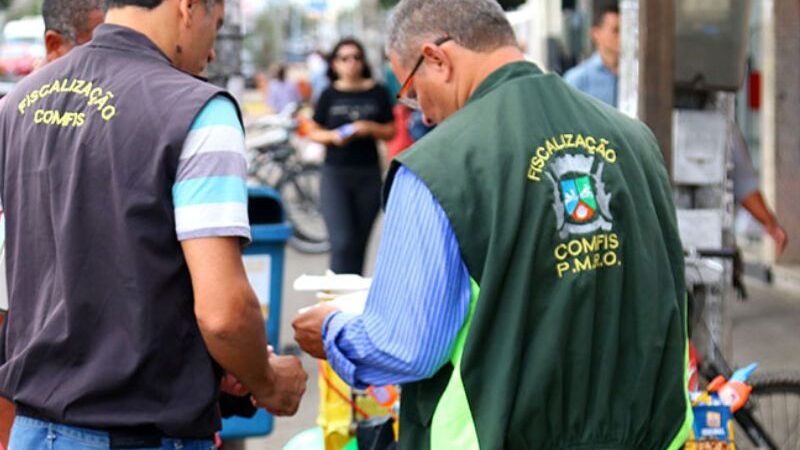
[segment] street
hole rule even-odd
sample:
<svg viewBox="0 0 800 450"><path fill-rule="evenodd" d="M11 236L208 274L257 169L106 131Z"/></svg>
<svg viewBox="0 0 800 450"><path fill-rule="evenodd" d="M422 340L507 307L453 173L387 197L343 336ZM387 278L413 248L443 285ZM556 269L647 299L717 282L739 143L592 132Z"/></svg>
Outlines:
<svg viewBox="0 0 800 450"><path fill-rule="evenodd" d="M760 362L760 372L786 369L800 370L800 357L797 350L800 339L800 296L797 292L782 291L753 279L746 279L750 299L745 302L735 301L731 309L733 325L733 364L738 367L754 362ZM310 376L307 392L296 417L278 419L272 434L268 437L247 440L246 448L251 450L260 449L280 450L294 436L304 430L314 427L318 408L318 389L316 361L304 355L303 363ZM287 262L284 275L284 300L281 327L281 347L293 343L291 322L297 310L316 302L312 294L294 292L291 288L292 282L301 274L322 274L326 268L328 255L303 255L287 247ZM380 228L380 222L373 233L369 251L368 274L374 266Z"/></svg>
<svg viewBox="0 0 800 450"><path fill-rule="evenodd" d="M302 274L323 274L327 268L328 260L328 255L304 255L287 247L286 262L284 277L284 291L281 324L280 347L293 344L293 332L291 326L291 322L299 309L314 304L316 300L313 294L296 292L291 289L293 281ZM306 355L302 358L305 369L309 372L309 381L306 393L296 416L289 418L279 418L275 423L275 428L272 434L266 438L248 440L246 447L250 450L261 449L280 450L294 436L304 430L314 427L318 410L319 393L316 360ZM378 241L380 236L381 220L379 219L376 223L368 250L367 275L371 274L377 252Z"/></svg>

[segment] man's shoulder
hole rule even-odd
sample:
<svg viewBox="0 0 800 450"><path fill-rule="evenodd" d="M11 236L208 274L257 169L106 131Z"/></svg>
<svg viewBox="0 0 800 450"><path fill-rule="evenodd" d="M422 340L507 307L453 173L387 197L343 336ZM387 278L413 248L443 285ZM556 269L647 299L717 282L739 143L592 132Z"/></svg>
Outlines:
<svg viewBox="0 0 800 450"><path fill-rule="evenodd" d="M595 68L593 57L583 61L570 69L564 74L563 79L568 83L574 86L585 82L594 70Z"/></svg>
<svg viewBox="0 0 800 450"><path fill-rule="evenodd" d="M192 129L208 128L214 126L228 126L242 130L240 114L238 107L232 98L220 91L207 102L198 113L194 120Z"/></svg>

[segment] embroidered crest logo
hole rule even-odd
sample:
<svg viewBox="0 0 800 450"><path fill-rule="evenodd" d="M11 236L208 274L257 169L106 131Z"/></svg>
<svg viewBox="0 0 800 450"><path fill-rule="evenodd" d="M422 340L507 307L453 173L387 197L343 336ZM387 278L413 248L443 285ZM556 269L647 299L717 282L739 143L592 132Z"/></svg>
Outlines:
<svg viewBox="0 0 800 450"><path fill-rule="evenodd" d="M612 229L613 218L610 209L611 194L607 193L602 178L605 163L591 156L579 155L564 155L549 165L547 175L554 187L554 209L556 214L558 230L562 239L572 234L586 234L595 232L599 230L608 231Z"/></svg>

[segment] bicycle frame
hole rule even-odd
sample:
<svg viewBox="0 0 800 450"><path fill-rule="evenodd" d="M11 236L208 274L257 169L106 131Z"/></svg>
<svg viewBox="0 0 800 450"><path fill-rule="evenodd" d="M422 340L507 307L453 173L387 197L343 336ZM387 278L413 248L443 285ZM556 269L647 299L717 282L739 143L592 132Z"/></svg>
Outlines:
<svg viewBox="0 0 800 450"><path fill-rule="evenodd" d="M779 450L779 448L754 416L752 404L748 402L745 406L734 414L734 419L745 433L752 444L758 449L771 450ZM703 358L703 363L699 365L698 370L701 376L708 381L712 380L720 375L729 378L733 371L725 359L717 343L712 338L710 342L712 353L708 358ZM711 264L711 270L718 269L719 264L702 258L733 258L736 252L728 250L691 251L686 260L686 267L693 265L700 272L699 266L705 263ZM687 290L687 294L690 305L694 303L694 296L690 285ZM698 315L702 318L702 310ZM699 321L704 324L703 320Z"/></svg>

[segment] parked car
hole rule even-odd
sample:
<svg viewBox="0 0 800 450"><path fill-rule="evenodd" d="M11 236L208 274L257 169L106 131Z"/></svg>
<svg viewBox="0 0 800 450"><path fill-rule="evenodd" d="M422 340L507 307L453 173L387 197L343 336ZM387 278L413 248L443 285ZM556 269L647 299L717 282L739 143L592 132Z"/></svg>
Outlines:
<svg viewBox="0 0 800 450"><path fill-rule="evenodd" d="M43 63L46 53L43 38L45 26L42 16L31 16L7 22L3 27L3 35L0 44L0 75L6 79L16 80L30 73L37 67Z"/></svg>
<svg viewBox="0 0 800 450"><path fill-rule="evenodd" d="M4 78L11 79L15 79L23 77L31 73L37 67L41 64L45 56L45 48L43 43L31 41L15 40L11 40L0 44L0 73Z"/></svg>

